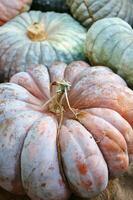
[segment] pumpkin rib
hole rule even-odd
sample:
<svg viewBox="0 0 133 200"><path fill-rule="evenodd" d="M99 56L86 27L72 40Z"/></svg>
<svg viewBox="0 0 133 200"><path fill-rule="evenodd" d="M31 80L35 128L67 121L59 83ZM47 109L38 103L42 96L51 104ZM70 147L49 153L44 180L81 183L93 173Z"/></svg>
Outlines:
<svg viewBox="0 0 133 200"><path fill-rule="evenodd" d="M81 5L79 5L79 7L72 12L75 12L76 10L76 16L80 15L80 12L84 11L83 10L83 4L85 7L84 3L81 3ZM78 19L85 21L89 16L88 12L87 15L88 16L80 16L80 18ZM75 15L74 17L76 18Z"/></svg>
<svg viewBox="0 0 133 200"><path fill-rule="evenodd" d="M9 51L10 53L10 49L14 46L17 44L16 43L20 40L16 41L17 42L13 43L6 49L5 50L2 54L1 56L0 54L0 60L3 60L2 59L2 57L6 55L5 54L7 55ZM4 72L6 77L9 77L9 73L7 68L6 70L8 72ZM12 66L14 61L13 58L10 64L9 62L10 66ZM15 51L12 53L17 53ZM5 63L6 61L8 59L5 59ZM5 71L4 67L2 70L4 70ZM0 67L1 69L1 65ZM17 52L17 49L16 50ZM7 67L8 69L8 66ZM2 62L2 61L1 61L1 62Z"/></svg>
<svg viewBox="0 0 133 200"><path fill-rule="evenodd" d="M42 99L46 96L43 96L42 92L38 86L38 85L35 80L33 76L32 78L32 74L28 74L25 72L21 72L16 75L18 76L14 75L10 80L10 82L20 85L20 86L25 88L27 90L34 96L37 98L37 97L42 100L44 100ZM29 82L28 80L29 78Z"/></svg>
<svg viewBox="0 0 133 200"><path fill-rule="evenodd" d="M91 136L91 134L78 122L74 120L65 120L62 127L60 135L61 151L63 153L61 153L64 165L67 173L66 174L70 186L73 192L75 192L80 196L85 197L94 196L94 190L96 194L97 192L105 187L108 175L106 170L107 170L105 161L102 157L102 154L98 151L97 146L94 149L94 143L92 142L95 142ZM92 161L92 153L93 153L97 154L97 158L101 157L101 162L96 161L92 168L91 169ZM98 183L98 179L96 179L100 176L104 176L101 179L100 183ZM80 144L83 147L80 146L81 151L78 149L78 152L76 152L77 147L79 147ZM71 158L71 167L69 161L66 160ZM102 167L103 171L101 170L100 169L100 165L104 166ZM69 136L71 138L68 143L68 141ZM79 139L82 143L79 144ZM93 171L92 175L90 171L91 170ZM98 186L98 189L96 189L96 186ZM79 133L75 133L77 132L77 129ZM68 128L64 128L67 127L68 125ZM72 168L71 170L69 169ZM89 194L90 191L90 196ZM81 140L82 137L82 141Z"/></svg>
<svg viewBox="0 0 133 200"><path fill-rule="evenodd" d="M105 27L105 28L98 33L93 44L91 52L92 51L93 53L93 49L99 36L106 30L113 25L113 26L117 26L117 24L112 24ZM124 26L124 28L125 28L125 27Z"/></svg>
<svg viewBox="0 0 133 200"><path fill-rule="evenodd" d="M122 7L122 1L118 1L117 4L118 5L113 8L114 9L113 12L114 10L114 14L115 12L118 17L120 11ZM109 13L108 17L112 17L112 12L110 12L110 15ZM116 10L115 11L115 9L116 9Z"/></svg>
<svg viewBox="0 0 133 200"><path fill-rule="evenodd" d="M75 12L77 9L76 5L78 6L78 2L77 2L77 5L75 1L71 1L72 2L72 10L74 11L74 16L77 13ZM73 10L75 8L75 10ZM75 5L75 7L74 6ZM68 4L69 5L69 4ZM74 17L75 17L75 16Z"/></svg>
<svg viewBox="0 0 133 200"><path fill-rule="evenodd" d="M64 75L64 79L71 83L71 88L72 88L74 84L75 86L75 82L79 79L77 77L82 75L84 71L88 70L86 69L90 67L88 63L86 63L83 61L79 61L77 62L75 61L73 62L67 66L67 68L65 70ZM78 66L81 65L83 66L79 68ZM80 69L77 69L78 68Z"/></svg>
<svg viewBox="0 0 133 200"><path fill-rule="evenodd" d="M131 8L130 10L130 16L132 16L133 18L133 14ZM129 23L130 25L132 22L131 17Z"/></svg>
<svg viewBox="0 0 133 200"><path fill-rule="evenodd" d="M125 6L125 11L127 11L126 14L126 20L124 21L129 22L130 22L130 11L132 10L128 9L128 4L126 8Z"/></svg>
<svg viewBox="0 0 133 200"><path fill-rule="evenodd" d="M15 58L17 58L18 51L17 50L19 49L16 48L13 52L12 56L13 56L11 61L9 60L7 64L8 69L9 69L6 75L6 72L5 75L7 78L8 81L10 76L11 77L13 74L14 76L14 71L17 71L18 66L14 66L16 63ZM13 47L15 47L13 46L17 44L15 44L11 46L11 48L9 48L6 52L7 57L9 52L9 54L12 52L11 49ZM27 49L27 53L30 47L30 45L28 44L26 45L25 45ZM22 53L20 56L19 54L19 59L16 60L18 60L22 58ZM23 71L24 69L24 65L21 70ZM7 61L6 59L5 62Z"/></svg>
<svg viewBox="0 0 133 200"><path fill-rule="evenodd" d="M125 89L127 88L121 85L117 86L114 86L114 84L109 84L101 86L98 87L98 86L94 84L94 86L92 92L89 87L88 91L85 90L84 92L82 89L82 93L80 90L76 95L72 94L69 95L69 99L70 99L74 108L78 108L77 107L81 109L81 108L84 109L88 107L94 107L99 105L103 107L112 108L118 112L122 115L127 109L126 107L122 107L122 106L125 101L124 95L127 94L129 94L129 91ZM96 92L92 95L96 94L95 99L94 101L91 97L91 96L94 89L95 92L96 88L97 88L99 92L99 96ZM129 109L131 105L132 104L130 99L126 99L128 100L128 103L127 108L129 105ZM103 92L103 98L101 102L100 98L101 100L100 96ZM76 98L77 100L73 104L73 101L72 100ZM84 101L81 101L82 98L84 98ZM100 88L105 88L101 90ZM126 120L129 120L127 117ZM114 97L110 99L110 97ZM126 117L128 116L124 116L124 118ZM87 85L86 88L87 90ZM127 112L126 114L128 115Z"/></svg>
<svg viewBox="0 0 133 200"><path fill-rule="evenodd" d="M115 111L111 109L105 108L89 108L91 109L87 109L87 112L95 116L100 117L106 121L112 124L115 128L119 130L119 131L123 136L126 141L128 147L128 151L130 162L132 162L133 152L132 146L133 136L133 130L130 124L120 115ZM114 120L110 118L113 118L114 116ZM120 127L119 123L121 123L121 125ZM123 131L121 127L121 126L123 127ZM118 117L119 119L119 120L117 119Z"/></svg>
<svg viewBox="0 0 133 200"><path fill-rule="evenodd" d="M90 117L98 120L102 120L101 121L102 124L102 121L106 123L105 124L109 125L111 129L112 128L115 129L120 132L119 133L118 135L122 135L122 139L123 138L120 142L120 140L116 140L116 142L114 139L114 143L115 141L118 146L122 145L122 140L125 141L123 140L124 138L120 131L113 125L109 122L103 118L93 114L89 113L87 109L83 110L81 110L81 118L80 116L80 112L79 115L79 120L83 119L82 118L82 111L84 116L85 114L85 117L87 113L89 117L90 115ZM124 146L122 147L123 146L119 147L122 148L120 149L124 151ZM114 138L110 137L108 134L109 139L113 139ZM124 144L125 146L126 148L126 143ZM115 140L117 138L115 137L114 137ZM89 131L91 132L90 129ZM98 124L100 124L99 122ZM114 135L116 136L116 134ZM93 133L92 134L93 136Z"/></svg>
<svg viewBox="0 0 133 200"><path fill-rule="evenodd" d="M132 51L132 39L131 35L133 31L129 25L125 22L122 20L118 18L111 18L107 19L104 19L100 20L93 25L89 30L87 36L87 41L85 49L86 53L87 56L90 57L90 61L91 63L95 63L97 66L100 62L103 65L107 65L114 70L125 79L128 85L132 86L133 79L132 78L132 57L131 59ZM97 34L100 30L104 29L105 30L105 27L107 27L107 24L110 24L110 28L107 28L106 31L102 31L101 35ZM119 32L119 35L114 35L109 39L108 34L109 36L111 32ZM110 53L110 57L107 57L106 54L109 55ZM108 40L106 44L103 42L107 41Z"/></svg>
<svg viewBox="0 0 133 200"><path fill-rule="evenodd" d="M123 19L132 25L132 16L133 18L132 10L133 6L131 1L129 0L118 0L117 2L114 0L109 0L111 1L105 0L98 1L92 0L93 1L85 0L80 0L82 1L74 0L76 1L67 0L67 3L74 18L76 18L82 24L89 29L92 24L101 19L111 17L118 17ZM78 8L81 6L82 8L83 9L78 9ZM77 13L77 8L78 10L78 12ZM88 13L88 18L87 16ZM84 7L83 5L84 3Z"/></svg>
<svg viewBox="0 0 133 200"><path fill-rule="evenodd" d="M121 55L121 59L123 59L125 52L129 47L133 45L133 41L132 40L130 44L128 44L128 46L124 49L123 50Z"/></svg>
<svg viewBox="0 0 133 200"><path fill-rule="evenodd" d="M125 80L124 82L123 79L122 79L117 75L113 73L111 72L113 71L107 70L105 70L106 68L102 66L99 66L97 70L97 67L93 66L93 68L87 70L87 69L82 72L79 78L78 80L77 78L78 85L81 81L82 83L83 77L84 79L87 78L89 75L90 80L94 82L95 84L95 81L93 81L92 77L95 76L93 77L97 76L98 72L99 73L99 77L97 77L97 79L99 78L99 84L105 84L105 82L109 84L110 83L114 83L112 82L117 81L117 84L120 85L126 86ZM105 73L103 74L107 76L108 74L108 80L104 79L102 79L103 73L103 72ZM73 86L76 87L76 85ZM106 73L104 72L106 71ZM92 71L92 75L91 73Z"/></svg>
<svg viewBox="0 0 133 200"><path fill-rule="evenodd" d="M89 6L88 8L86 0L83 0L84 4L85 5L87 10L90 17L91 21L94 20L95 22L95 20L92 13L90 11Z"/></svg>
<svg viewBox="0 0 133 200"><path fill-rule="evenodd" d="M117 44L118 46L120 41L121 43L121 39L119 40L118 41L113 48L112 51L113 52L117 46ZM106 47L106 45L109 40L109 37L103 44L103 50L105 45ZM111 35L112 38L114 35L120 33L118 32L116 33ZM112 55L111 53L110 58L108 58L108 63L110 59L111 59Z"/></svg>
<svg viewBox="0 0 133 200"><path fill-rule="evenodd" d="M63 180L60 173L57 158L57 151L56 153L52 150L56 149L56 140L57 134L56 137L48 130L46 129L50 128L50 122L55 122L55 118L47 114L46 114L39 120L35 123L29 132L27 137L24 143L24 148L23 148L21 157L22 177L24 187L31 198L35 198L38 200L41 198L49 199L59 199L63 200L68 199L68 195L69 196L67 187L63 181ZM52 153L52 156L50 160L47 159L49 159L46 155L47 151ZM29 165L29 167L24 168L25 163L27 159L30 160ZM34 179L34 177L37 173L40 180L40 183L38 183L38 180ZM39 152L41 153L42 152L42 157L46 159L45 160L37 156ZM52 145L47 145L45 144L49 142L50 144L50 137L51 137ZM44 145L45 151L40 150L43 143ZM46 123L46 124L43 128L42 123ZM55 133L55 127L54 128L52 124L52 129L53 129ZM59 180L63 182L60 186ZM50 190L55 192L51 194ZM38 133L38 134L41 137L37 137L37 134ZM57 130L57 123L56 125L56 132ZM37 127L38 128L38 132L37 132L36 131ZM33 183L32 177L35 181ZM46 161L47 160L50 162L46 163ZM32 153L34 149L34 153L32 155ZM43 185L45 182L45 188ZM45 128L46 130L48 132L45 132ZM47 123L49 122L49 126ZM34 132L30 132L34 130ZM46 138L47 138L47 142L46 142ZM52 141L53 137L54 141ZM54 147L53 149L53 145L54 143ZM46 122L44 121L47 120ZM40 126L39 124L40 121ZM38 124L39 126L36 125ZM47 135L49 136L44 136Z"/></svg>
<svg viewBox="0 0 133 200"><path fill-rule="evenodd" d="M24 18L22 16L19 15L18 17L19 21L18 20L15 20L14 19L12 20L12 24L15 24L16 25L17 23L18 27L17 28L19 28L21 22L21 29L23 27L25 29L27 28L28 25L28 23L26 22L26 20L24 20ZM19 22L20 21L20 22Z"/></svg>
<svg viewBox="0 0 133 200"><path fill-rule="evenodd" d="M102 66L101 68L99 67L98 69L94 67L90 69L91 74L93 70L93 69L97 71L97 73L99 68L105 70L104 75L101 70L101 75L100 79L98 79L98 76L100 76L100 72L99 74L95 76L94 75L91 77L95 77L95 79L90 79L91 75L87 74L87 70L84 75L83 73L84 76L81 76L81 79L77 80L76 84L73 86L72 84L72 89L69 94L69 99L70 97L73 107L74 107L81 104L81 97L84 96L84 98L87 96L87 92L89 94L90 100L88 99L86 100L85 98L83 103L82 101L82 107L83 105L86 106L81 108L86 108L87 106L95 106L94 100L91 98L91 92L94 96L93 91L94 90L97 88L97 89L100 93L99 92L99 96L101 92L101 88L104 88L104 92L107 93L111 90L112 90L111 87L114 87L115 80L114 82L108 78L110 77L108 76L107 84L106 81L105 77L106 73L105 72L108 72L108 70L106 71ZM123 86L126 86L124 81L123 83L120 77L120 84L117 84L117 87L122 90ZM114 98L113 101L117 101L118 96L115 92L115 89L113 92L115 96L115 100ZM109 94L105 94L108 96L105 96L102 98L109 101L109 99L108 95L111 95ZM90 81L88 84L88 78L86 77L89 77ZM73 103L73 99L76 99L75 103L74 101ZM85 102L87 103L88 101L89 105L85 104ZM97 96L97 101L98 99L98 94ZM113 74L112 74L113 76L115 75ZM119 78L117 75L116 78L118 77ZM92 87L93 89L93 90L91 89ZM92 103L91 103L91 99L92 101ZM97 83L98 80L98 85ZM108 89L106 88L109 88L109 90ZM119 92L118 95L120 92L119 90ZM74 89L74 93L73 91ZM94 105L93 104L94 102Z"/></svg>
<svg viewBox="0 0 133 200"><path fill-rule="evenodd" d="M13 141L13 134L15 134L14 128L12 131L13 131L11 134L11 127L9 126L7 127L5 127L5 131L8 129L10 129L10 138L8 134L8 136L10 141L10 145L7 145L5 148L3 147L1 152L2 154L4 149L5 149L5 154L4 152L5 158L5 159L9 161L9 160L12 161L12 162L10 162L10 168L11 166L11 165L15 165L13 166L12 167L15 169L9 168L8 172L8 168L5 168L6 166L3 168L7 170L6 171L2 171L1 178L1 186L5 189L11 192L14 192L18 194L20 193L20 194L24 192L20 183L20 177L18 177L18 174L21 174L18 172L19 168L19 163L14 164L13 162L19 161L18 153L22 152L21 151L21 149L18 143L22 142L22 135L17 134L17 136L14 136L14 138L16 145L14 146L12 143ZM26 117L26 115L27 111L22 111L21 113L17 113L17 115L16 116L12 116L13 123L17 123L15 121L16 118L16 121L20 121L20 116L22 116ZM11 154L13 153L10 148L11 148L11 143L13 148L14 149L16 147L20 149L15 152L14 151L14 156L13 154L11 159ZM35 116L35 112L38 116L40 114L36 112L37 111L28 111L28 115L32 112L33 115L33 112L34 112L34 117L36 120ZM23 124L22 129L19 130L25 131L23 129L27 128ZM6 160L3 164L8 166L9 167L9 162L7 164ZM2 138L6 140L6 138L4 134L2 135L0 136L4 137ZM32 124L33 123L35 122L33 121L30 118ZM9 153L10 153L10 157L6 154ZM8 174L8 179L7 181L6 177ZM29 128L31 124L27 127L28 130ZM17 131L18 133L19 127L18 126ZM25 133L23 132L23 135L27 134ZM28 123L27 120L24 122ZM20 138L19 137L17 141L17 139L18 135ZM10 118L6 120L11 120ZM16 164L17 164L17 170L16 168ZM13 129L13 125L12 123L12 127ZM17 175L16 173L16 169L17 171ZM41 112L40 115L42 115ZM11 184L6 184L9 183ZM4 131L2 132L4 133ZM2 139L1 141L3 141ZM16 152L17 154L16 156ZM0 164L2 165L2 163ZM29 117L28 118L29 120ZM8 151L10 152L7 152ZM7 172L7 175L6 174Z"/></svg>
<svg viewBox="0 0 133 200"><path fill-rule="evenodd" d="M112 4L113 0L111 1L107 1L107 4L102 7L96 12L95 13L96 17L99 12L103 12L105 8L106 11L106 7L108 7L109 6L111 10L111 11L114 10L115 6L116 8L116 0L115 2L114 0L115 4L113 8L110 6L108 5ZM111 13L109 12L105 13L105 15L104 13L103 18L108 17L108 15Z"/></svg>
<svg viewBox="0 0 133 200"><path fill-rule="evenodd" d="M13 112L13 113L12 114L15 115L15 113L19 110L19 111L24 111L29 110L27 111L31 110L41 112L41 111L38 105L33 105L30 103L25 102L20 100L16 100L15 98L15 100L11 99L7 100L5 101L7 102L2 103L2 107L3 105L6 109L4 111L5 115L9 116L8 115L11 113L8 113L11 112ZM16 112L14 110L14 113L13 111L13 107L17 108L16 109ZM22 104L22 110L20 108L20 106L21 108L20 103ZM1 111L0 115L2 115L2 113L3 113L1 109L0 110ZM10 111L8 112L8 108L9 110Z"/></svg>
<svg viewBox="0 0 133 200"><path fill-rule="evenodd" d="M66 68L67 68L67 64L60 62L56 62L49 68L50 80L51 83L56 82L60 80L64 80L64 76ZM56 67L57 66L59 67Z"/></svg>
<svg viewBox="0 0 133 200"><path fill-rule="evenodd" d="M54 57L55 60L58 57L57 52L54 50L54 48L52 47L52 45L50 45L50 41L47 42L47 47L45 42L45 45L43 45L43 43L41 43L41 47L43 51L45 51L45 49L48 49L48 52L51 52L49 54L52 55L52 57ZM42 63L44 63L44 65L46 65L48 69L48 61L46 60L46 58L43 60L44 57L42 53ZM47 48L48 47L48 48ZM45 56L46 57L46 56ZM50 58L49 58L50 59ZM58 60L58 59L57 60Z"/></svg>
<svg viewBox="0 0 133 200"><path fill-rule="evenodd" d="M48 70L47 68L43 69L46 71L42 74L43 75L37 74L37 72L36 72L38 68L40 68L39 71L40 73L41 69L41 68L45 67L43 65L39 65L39 67L36 65L34 65L34 70L33 70L29 68L28 72L35 82L38 87L41 91L44 97L45 97L44 99L45 101L50 98L50 86L49 86L50 84L50 80L48 76ZM44 83L45 87L41 87L42 82ZM41 76L41 80L39 79L39 75Z"/></svg>
<svg viewBox="0 0 133 200"><path fill-rule="evenodd" d="M133 41L132 41L128 44L127 45L123 50L120 55L121 58L121 60L125 52L128 48L128 46L129 48L131 44L132 46ZM121 41L121 38L114 47L113 50L114 52L116 48L117 50L117 44L118 46ZM113 52L112 54L109 59L109 60L106 61L109 62L110 62L113 56Z"/></svg>
<svg viewBox="0 0 133 200"><path fill-rule="evenodd" d="M129 161L127 155L127 145L123 136L119 131L118 129L117 129L112 125L108 122L102 118L94 115L92 115L87 112L83 110L83 115L81 109L81 115L79 112L78 118L81 124L92 134L96 141L101 151L104 156L105 160L108 165L110 177L116 177L123 173L123 172L127 170ZM105 125L104 128L108 126L108 128L102 130L101 128L101 124L103 124L103 121ZM116 150L117 152L117 157L114 158L114 151L116 155ZM102 134L104 134L100 137L101 131L103 131ZM111 131L112 130L111 134L107 134ZM97 124L95 123L96 121L94 120L97 120ZM116 135L118 136L116 140ZM123 161L124 159L124 163Z"/></svg>
<svg viewBox="0 0 133 200"><path fill-rule="evenodd" d="M9 94L9 97L7 98L12 99L13 99L14 92L13 87L15 87L15 99L20 100L24 102L29 103L36 106L41 106L42 102L43 101L41 101L37 98L32 95L31 93L21 86L18 85L14 83L6 83L3 85L2 83L3 87L3 91L2 91L0 87L0 93L2 96L2 92L4 94L5 91L6 95L1 98L5 98L3 99L4 101ZM11 92L10 94L11 90L13 90L12 93ZM26 96L21 96L22 94ZM28 94L29 96L31 98L28 98Z"/></svg>
<svg viewBox="0 0 133 200"><path fill-rule="evenodd" d="M69 58L71 61L74 60L73 56L70 50L69 51L68 50L69 49L65 49L65 47L62 49L67 50L68 52L68 54L64 52L64 54L66 57L67 54L67 58L69 54L71 58ZM54 43L53 42L52 47L56 53L57 56L57 51L59 51L54 48L58 45L57 44L59 45L57 46L63 47L63 45L56 43L56 41L54 41ZM68 59L65 57L65 58L66 62ZM62 60L60 58L56 60ZM55 45L54 44L55 42ZM60 55L59 54L59 56L60 56Z"/></svg>
<svg viewBox="0 0 133 200"><path fill-rule="evenodd" d="M10 44L8 48L9 48L13 45L17 43L15 43L14 42ZM5 52L3 52L1 51L0 53L2 52L2 55L1 53L0 55L1 57L4 53L5 55L5 53L7 49L5 49ZM8 37L4 39L9 39L9 40L13 37L11 36L8 38ZM2 45L2 41L0 39L1 47ZM4 34L4 36L5 36L5 35ZM3 49L4 49L4 48L3 47Z"/></svg>
<svg viewBox="0 0 133 200"><path fill-rule="evenodd" d="M24 21L24 22L26 25L27 28L28 26L28 25L32 24L32 19L30 15L31 11L28 13L26 12L18 16ZM34 12L33 10L32 12ZM15 19L14 18L14 20L15 20ZM29 20L28 21L28 19L29 19Z"/></svg>
<svg viewBox="0 0 133 200"><path fill-rule="evenodd" d="M120 8L117 14L117 16L119 16L121 11L123 7L123 3L124 2L120 1Z"/></svg>
<svg viewBox="0 0 133 200"><path fill-rule="evenodd" d="M125 9L126 1L123 1L121 10L120 11L118 15L119 16L121 17L122 13L123 14L122 10ZM126 16L122 16L122 18L124 17ZM127 14L127 13L123 13L126 14ZM127 12L127 8L126 11ZM124 5L124 3L125 3L125 4Z"/></svg>

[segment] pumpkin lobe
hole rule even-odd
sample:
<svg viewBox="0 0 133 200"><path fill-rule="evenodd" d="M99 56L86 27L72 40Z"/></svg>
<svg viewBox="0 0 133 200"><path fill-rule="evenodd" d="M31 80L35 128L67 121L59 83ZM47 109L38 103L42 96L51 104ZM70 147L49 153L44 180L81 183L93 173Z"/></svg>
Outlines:
<svg viewBox="0 0 133 200"><path fill-rule="evenodd" d="M28 27L27 36L33 41L43 41L47 39L47 34L45 30L44 24L42 23L34 22L33 24Z"/></svg>

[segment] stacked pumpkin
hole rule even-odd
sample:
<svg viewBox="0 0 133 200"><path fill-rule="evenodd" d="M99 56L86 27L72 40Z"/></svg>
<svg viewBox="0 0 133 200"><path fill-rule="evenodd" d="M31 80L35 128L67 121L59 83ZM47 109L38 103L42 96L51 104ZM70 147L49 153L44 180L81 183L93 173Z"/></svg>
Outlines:
<svg viewBox="0 0 133 200"><path fill-rule="evenodd" d="M88 199L97 195L105 189L110 179L118 177L128 170L129 165L133 160L133 91L127 86L126 81L132 89L133 84L132 71L132 41L131 37L132 31L131 27L127 23L132 24L133 15L132 11L133 4L130 0L126 1L121 0L117 2L111 1L79 1L75 0L60 1L34 0L31 8L47 11L50 12L33 11L20 13L29 7L32 1L14 1L14 6L9 3L1 1L3 16L0 16L1 21L0 34L0 76L1 82L7 82L0 84L0 186L10 192L15 194L22 195L27 194L32 200L65 200L69 199L72 193L79 197ZM89 29L87 34L87 30L69 14L65 13L58 13L54 11L68 12L68 6L73 16ZM91 64L96 66L90 66L87 62L87 57ZM116 72L124 78L126 82L119 76L113 72ZM123 18L109 18L112 16ZM107 66L113 69L112 72Z"/></svg>

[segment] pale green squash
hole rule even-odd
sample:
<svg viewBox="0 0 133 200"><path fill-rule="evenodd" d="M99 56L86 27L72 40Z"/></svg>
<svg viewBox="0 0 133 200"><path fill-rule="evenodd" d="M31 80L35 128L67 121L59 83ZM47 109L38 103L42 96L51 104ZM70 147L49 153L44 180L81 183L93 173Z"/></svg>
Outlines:
<svg viewBox="0 0 133 200"><path fill-rule="evenodd" d="M133 4L132 0L67 0L67 3L70 8L72 15L78 20L85 26L88 27L96 21L103 18L108 17L117 17L121 18L126 21L130 24L132 25L133 23Z"/></svg>
<svg viewBox="0 0 133 200"><path fill-rule="evenodd" d="M64 13L63 14L54 12L48 12L44 13L39 11L31 11L30 13L26 12L15 18L0 28L0 74L4 73L5 79L8 79L9 77L17 72L26 70L27 65L34 64L43 64L48 67L55 61L63 61L69 64L71 62L75 60L85 60L84 53L84 44L86 36L86 29L83 27L75 20L69 15Z"/></svg>
<svg viewBox="0 0 133 200"><path fill-rule="evenodd" d="M87 34L86 51L87 56L91 63L91 64L100 65L105 65L111 68L126 80L128 84L132 87L133 87L133 31L130 25L124 21L118 18L107 18L98 21L93 24L89 30Z"/></svg>

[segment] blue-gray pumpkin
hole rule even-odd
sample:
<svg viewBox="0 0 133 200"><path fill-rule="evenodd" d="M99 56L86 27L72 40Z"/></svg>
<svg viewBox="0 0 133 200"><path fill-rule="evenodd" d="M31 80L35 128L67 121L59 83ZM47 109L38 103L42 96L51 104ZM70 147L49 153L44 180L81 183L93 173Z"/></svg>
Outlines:
<svg viewBox="0 0 133 200"><path fill-rule="evenodd" d="M17 72L26 70L26 66L32 64L44 64L48 67L55 61L63 61L69 63L74 60L85 60L84 53L84 44L86 36L86 29L83 27L68 14L64 14L53 12L49 12L43 13L39 11L31 11L30 13L26 12L15 18L0 28L0 74L4 74L6 81L9 77Z"/></svg>
<svg viewBox="0 0 133 200"><path fill-rule="evenodd" d="M133 31L130 25L124 21L118 18L107 18L98 21L92 25L87 34L86 47L86 53L88 58L93 65L103 65L107 66L111 68L117 73L122 76L131 87L133 87Z"/></svg>
<svg viewBox="0 0 133 200"><path fill-rule="evenodd" d="M133 25L133 4L132 0L91 0L67 0L67 3L70 8L71 12L75 18L81 22L84 26L89 27L96 21L103 18L110 17L117 17L121 18L126 21L130 24Z"/></svg>

